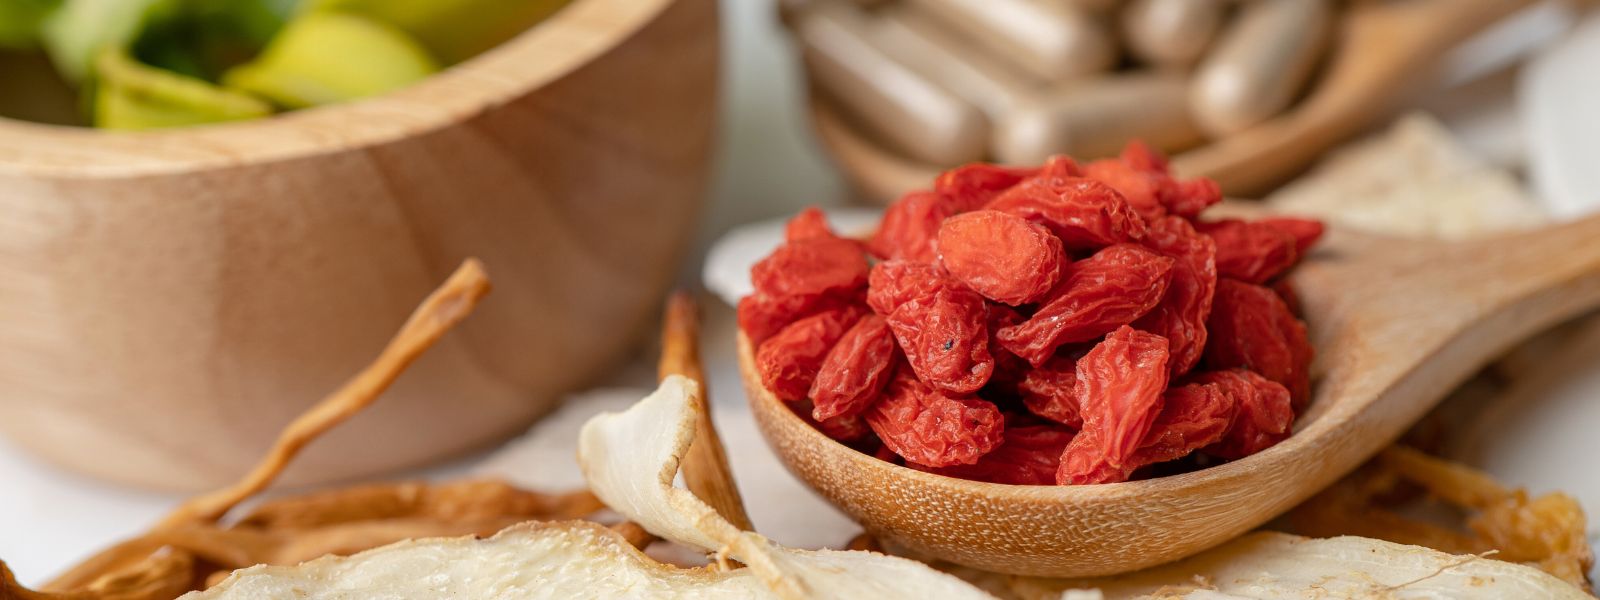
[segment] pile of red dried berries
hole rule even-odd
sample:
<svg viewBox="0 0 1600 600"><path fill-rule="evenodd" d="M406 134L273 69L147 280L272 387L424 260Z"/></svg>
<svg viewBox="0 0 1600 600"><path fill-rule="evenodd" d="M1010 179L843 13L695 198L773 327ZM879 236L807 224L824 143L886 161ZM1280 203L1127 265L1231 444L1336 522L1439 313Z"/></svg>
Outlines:
<svg viewBox="0 0 1600 600"><path fill-rule="evenodd" d="M1171 178L1164 158L1135 142L1117 158L1082 165L1060 156L1035 169L971 164L941 174L930 191L910 192L889 208L877 232L866 243L837 236L814 208L800 214L788 224L785 244L751 270L756 292L739 304L739 324L756 348L756 364L765 385L828 436L888 460L948 476L1010 484L1083 484L1125 481L1141 468L1197 454L1235 460L1284 440L1309 393L1310 344L1284 275L1322 234L1321 223L1298 219L1200 220L1201 210L1221 200L1215 182Z"/></svg>

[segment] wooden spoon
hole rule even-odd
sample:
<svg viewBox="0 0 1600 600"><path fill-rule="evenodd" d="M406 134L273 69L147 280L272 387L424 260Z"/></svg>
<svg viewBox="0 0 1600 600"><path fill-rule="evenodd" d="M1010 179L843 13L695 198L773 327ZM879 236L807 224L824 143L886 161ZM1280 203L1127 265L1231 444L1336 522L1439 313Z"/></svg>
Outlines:
<svg viewBox="0 0 1600 600"><path fill-rule="evenodd" d="M1067 487L998 485L947 478L893 465L835 442L813 429L761 385L748 340L741 336L739 352L746 389L761 431L791 471L875 534L912 551L974 567L1013 574L1052 576L1092 576L1125 572L1185 557L1258 527L1344 475L1391 442L1449 392L1493 358L1531 334L1600 305L1600 222L1598 218L1490 240L1450 243L1375 238L1331 228L1327 240L1294 275L1317 353L1314 400L1289 439L1254 456L1192 473L1117 484Z"/></svg>
<svg viewBox="0 0 1600 600"><path fill-rule="evenodd" d="M1337 48L1311 94L1288 112L1245 131L1174 157L1173 167L1181 176L1215 178L1228 195L1250 197L1264 193L1309 165L1321 153L1356 134L1390 112L1396 101L1428 79L1426 70L1458 43L1529 4L1533 0L1403 0L1353 3L1342 17ZM906 191L928 186L942 168L905 159L864 137L821 98L813 97L810 105L819 138L859 191L871 201L887 205Z"/></svg>

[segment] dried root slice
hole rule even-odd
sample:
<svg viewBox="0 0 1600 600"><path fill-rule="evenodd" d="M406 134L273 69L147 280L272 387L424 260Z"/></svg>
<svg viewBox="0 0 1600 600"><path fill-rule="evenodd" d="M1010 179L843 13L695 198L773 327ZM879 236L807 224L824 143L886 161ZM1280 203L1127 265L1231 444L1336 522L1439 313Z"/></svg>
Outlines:
<svg viewBox="0 0 1600 600"><path fill-rule="evenodd" d="M1314 539L1272 532L1255 532L1184 561L1119 576L1078 580L1014 578L1011 590L1024 599L1091 598L1118 599L1331 598L1449 598L1466 600L1512 598L1585 599L1590 597L1574 586L1538 569L1474 555L1455 555L1426 548L1357 537ZM1063 592L1069 590L1098 590L1098 596L1091 592Z"/></svg>
<svg viewBox="0 0 1600 600"><path fill-rule="evenodd" d="M585 424L579 436L579 462L593 492L612 508L655 535L730 557L749 566L728 573L747 573L760 582L766 592L761 596L787 599L818 598L869 599L992 598L987 594L950 575L938 572L920 562L863 551L830 551L808 552L784 548L752 532L740 530L689 491L672 486L680 464L694 439L697 417L705 408L695 381L675 375L666 377L656 391L626 411L598 415Z"/></svg>
<svg viewBox="0 0 1600 600"><path fill-rule="evenodd" d="M409 518L454 521L471 521L519 516L529 519L564 520L584 517L604 507L588 490L560 494L547 494L523 490L499 480L466 480L432 484L425 482L398 482L363 485L273 500L258 505L235 526L263 529L303 529L356 521Z"/></svg>
<svg viewBox="0 0 1600 600"><path fill-rule="evenodd" d="M1559 492L1531 498L1524 490L1507 489L1484 473L1397 445L1386 450L1377 460L1303 504L1289 515L1288 521L1296 532L1314 536L1357 535L1434 548L1453 553L1476 554L1494 552L1495 559L1532 565L1585 590L1590 587L1585 575L1594 563L1594 554L1586 539L1586 518L1576 499ZM1408 518L1389 508L1384 501L1408 482L1419 486L1433 497L1470 512L1462 527L1452 527Z"/></svg>

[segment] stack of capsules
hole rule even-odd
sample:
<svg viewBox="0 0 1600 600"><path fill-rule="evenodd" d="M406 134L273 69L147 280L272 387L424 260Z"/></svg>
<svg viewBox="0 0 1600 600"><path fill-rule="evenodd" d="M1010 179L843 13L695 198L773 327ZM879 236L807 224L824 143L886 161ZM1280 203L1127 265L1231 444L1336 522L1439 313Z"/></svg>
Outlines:
<svg viewBox="0 0 1600 600"><path fill-rule="evenodd" d="M781 8L803 51L814 94L870 138L901 155L937 168L985 159L1014 164L1036 164L1057 153L1090 159L1115 155L1129 139L1140 139L1166 152L1176 152L1245 130L1290 108L1303 93L1329 45L1338 8L1335 0L788 0Z"/></svg>

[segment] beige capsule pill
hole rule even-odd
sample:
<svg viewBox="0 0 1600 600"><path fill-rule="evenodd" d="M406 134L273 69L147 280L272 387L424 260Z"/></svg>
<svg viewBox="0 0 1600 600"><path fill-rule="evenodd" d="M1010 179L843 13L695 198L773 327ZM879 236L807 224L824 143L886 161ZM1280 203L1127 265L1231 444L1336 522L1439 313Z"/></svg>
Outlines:
<svg viewBox="0 0 1600 600"><path fill-rule="evenodd" d="M990 130L988 120L978 108L932 82L929 78L892 58L875 38L867 17L852 6L832 3L817 3L800 16L795 29L812 83L878 138L906 156L937 165L952 165L980 159L984 154Z"/></svg>
<svg viewBox="0 0 1600 600"><path fill-rule="evenodd" d="M1019 102L1038 93L1043 86L1042 82L991 54L988 49L966 40L913 6L904 5L879 12L879 18L875 23L877 37L891 57L924 75L945 89L983 110L992 120L1008 112Z"/></svg>
<svg viewBox="0 0 1600 600"><path fill-rule="evenodd" d="M941 21L976 42L987 46L1028 72L1047 81L1062 81L1110 69L1117 60L1117 47L1113 36L1101 18L1071 2L1055 0L915 0L916 4Z"/></svg>
<svg viewBox="0 0 1600 600"><path fill-rule="evenodd" d="M1221 25L1227 8L1222 0L1132 0L1122 13L1122 25L1125 45L1134 57L1147 65L1170 68L1191 66L1200 59Z"/></svg>
<svg viewBox="0 0 1600 600"><path fill-rule="evenodd" d="M1313 71L1326 46L1334 15L1326 0L1263 0L1243 5L1239 16L1224 32L1216 47L1204 58L1196 72L1190 99L1191 109L1202 129L1213 136L1223 136L1244 130L1281 112L1291 104Z"/></svg>
<svg viewBox="0 0 1600 600"><path fill-rule="evenodd" d="M1188 82L1181 74L1148 72L1117 76L1085 82L1026 103L995 123L994 153L1001 162L1013 164L1036 164L1055 154L1065 154L1085 160L1116 155L1130 139L1140 139L1162 151L1176 151L1196 145L1203 139L1190 116L1186 103Z"/></svg>

